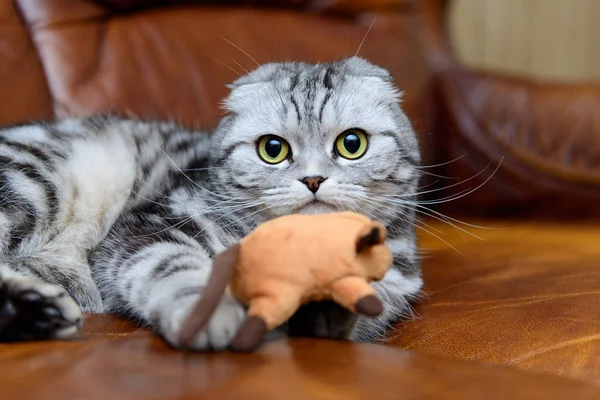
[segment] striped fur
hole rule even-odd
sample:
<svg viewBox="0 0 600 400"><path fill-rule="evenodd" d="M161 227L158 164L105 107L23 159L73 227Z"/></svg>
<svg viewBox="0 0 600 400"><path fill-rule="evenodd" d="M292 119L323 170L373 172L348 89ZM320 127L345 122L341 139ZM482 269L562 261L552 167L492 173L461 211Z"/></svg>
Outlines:
<svg viewBox="0 0 600 400"><path fill-rule="evenodd" d="M84 311L120 313L149 324L172 344L184 316L200 294L210 271L212 258L265 220L290 213L312 213L347 209L363 212L387 224L389 243L395 255L394 267L376 288L386 304L385 315L376 320L359 319L350 335L357 340L379 339L389 323L407 311L407 300L419 294L421 283L414 233L414 211L409 207L389 203L400 195L411 195L417 189L419 154L413 129L398 105L398 94L387 71L356 57L330 64L312 65L299 63L265 64L232 84L225 106L229 112L212 134L187 130L172 123L144 122L105 116L5 128L0 134L0 268L5 286L15 282L43 282L64 288ZM244 317L245 310L226 294L205 331L199 335L193 347L200 349L226 347ZM369 151L360 160L348 161L331 152L336 135L351 127L360 127L370 134ZM263 163L256 154L256 140L265 133L281 135L291 144L293 157L276 166ZM320 175L328 178L314 195L300 181L304 176Z"/></svg>

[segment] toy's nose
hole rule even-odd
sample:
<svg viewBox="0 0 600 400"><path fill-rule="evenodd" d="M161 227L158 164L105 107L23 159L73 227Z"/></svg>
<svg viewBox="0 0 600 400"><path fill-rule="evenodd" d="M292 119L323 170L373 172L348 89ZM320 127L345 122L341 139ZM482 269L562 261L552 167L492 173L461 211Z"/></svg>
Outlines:
<svg viewBox="0 0 600 400"><path fill-rule="evenodd" d="M320 184L324 182L327 178L326 178L319 176L312 176L310 177L306 177L302 179L301 178L301 182L305 184L312 193L316 193L320 186Z"/></svg>

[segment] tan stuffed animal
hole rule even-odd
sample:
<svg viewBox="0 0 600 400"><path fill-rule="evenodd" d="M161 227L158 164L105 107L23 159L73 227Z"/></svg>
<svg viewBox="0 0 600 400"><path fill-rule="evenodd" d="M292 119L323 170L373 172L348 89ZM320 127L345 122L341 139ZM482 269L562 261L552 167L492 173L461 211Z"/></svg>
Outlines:
<svg viewBox="0 0 600 400"><path fill-rule="evenodd" d="M231 344L232 350L249 351L260 345L267 333L289 319L301 305L313 301L332 300L356 313L374 317L382 313L382 305L369 282L381 280L393 262L392 254L384 242L386 234L383 225L363 215L351 212L339 212L330 214L308 215L295 214L277 218L262 224L237 244L215 257L211 276L202 297L190 314L180 333L179 344L185 347L207 323L226 288L239 301L248 307L248 317Z"/></svg>

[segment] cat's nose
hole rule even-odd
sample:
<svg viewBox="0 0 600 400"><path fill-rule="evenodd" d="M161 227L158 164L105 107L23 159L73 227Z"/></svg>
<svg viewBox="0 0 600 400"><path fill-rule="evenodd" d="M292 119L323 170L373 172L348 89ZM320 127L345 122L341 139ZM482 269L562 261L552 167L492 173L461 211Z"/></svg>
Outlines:
<svg viewBox="0 0 600 400"><path fill-rule="evenodd" d="M302 179L301 178L301 182L305 184L312 193L316 193L320 186L327 178L326 178L319 176L313 176L309 177L306 177Z"/></svg>

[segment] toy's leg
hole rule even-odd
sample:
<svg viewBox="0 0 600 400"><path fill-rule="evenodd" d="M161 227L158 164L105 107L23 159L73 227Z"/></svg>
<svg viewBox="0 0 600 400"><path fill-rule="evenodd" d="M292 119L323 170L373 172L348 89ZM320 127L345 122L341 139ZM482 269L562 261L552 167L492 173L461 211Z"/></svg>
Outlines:
<svg viewBox="0 0 600 400"><path fill-rule="evenodd" d="M280 325L291 317L300 305L299 300L300 296L295 296L291 290L283 290L280 288L282 295L275 297L261 297L252 300L248 312L248 317L242 326L231 344L231 348L238 351L250 351L260 345L267 333Z"/></svg>
<svg viewBox="0 0 600 400"><path fill-rule="evenodd" d="M340 279L332 283L330 287L334 300L340 304L357 313L369 316L377 316L383 311L383 307L380 301L375 294L375 290L362 278L354 276L348 276Z"/></svg>

